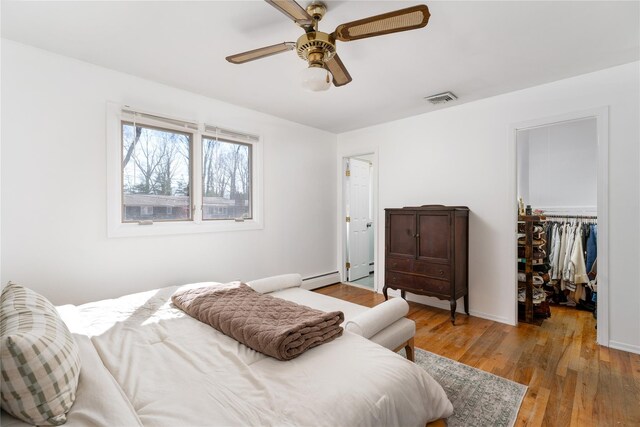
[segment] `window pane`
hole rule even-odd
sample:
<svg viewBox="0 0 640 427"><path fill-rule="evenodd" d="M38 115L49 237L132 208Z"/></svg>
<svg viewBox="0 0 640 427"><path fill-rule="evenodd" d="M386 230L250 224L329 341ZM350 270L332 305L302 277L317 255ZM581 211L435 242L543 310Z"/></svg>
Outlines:
<svg viewBox="0 0 640 427"><path fill-rule="evenodd" d="M203 220L252 218L251 195L251 145L231 142L218 139L203 138Z"/></svg>
<svg viewBox="0 0 640 427"><path fill-rule="evenodd" d="M127 122L122 122L122 142L123 222L135 222L143 220L164 221L191 220L190 181L190 151L192 135L169 130L151 127Z"/></svg>

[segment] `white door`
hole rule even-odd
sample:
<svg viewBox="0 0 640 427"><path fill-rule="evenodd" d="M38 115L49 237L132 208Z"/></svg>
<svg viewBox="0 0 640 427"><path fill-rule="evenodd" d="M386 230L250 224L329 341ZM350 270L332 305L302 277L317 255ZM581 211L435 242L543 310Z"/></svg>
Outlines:
<svg viewBox="0 0 640 427"><path fill-rule="evenodd" d="M349 165L350 175L347 183L349 194L348 201L348 215L350 219L348 223L348 249L350 268L348 272L348 280L353 281L369 275L369 231L367 225L369 221L370 173L370 165L368 162L356 159L349 159Z"/></svg>

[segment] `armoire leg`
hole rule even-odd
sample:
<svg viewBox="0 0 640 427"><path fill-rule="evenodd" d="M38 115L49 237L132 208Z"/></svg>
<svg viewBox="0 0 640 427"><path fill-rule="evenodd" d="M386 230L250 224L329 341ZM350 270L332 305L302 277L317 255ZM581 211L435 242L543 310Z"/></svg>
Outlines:
<svg viewBox="0 0 640 427"><path fill-rule="evenodd" d="M464 295L464 306L465 312L468 316L469 314L469 303L468 294Z"/></svg>
<svg viewBox="0 0 640 427"><path fill-rule="evenodd" d="M451 313L451 321L454 326L455 324L455 314L457 306L457 302L455 299L451 299L450 301Z"/></svg>
<svg viewBox="0 0 640 427"><path fill-rule="evenodd" d="M388 296L387 291L388 289L386 285L383 288L383 293L385 300L388 300Z"/></svg>

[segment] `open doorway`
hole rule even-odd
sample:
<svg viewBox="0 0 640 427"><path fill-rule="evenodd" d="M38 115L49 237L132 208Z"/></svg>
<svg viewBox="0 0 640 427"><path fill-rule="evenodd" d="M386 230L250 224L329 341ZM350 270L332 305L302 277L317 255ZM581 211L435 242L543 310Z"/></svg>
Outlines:
<svg viewBox="0 0 640 427"><path fill-rule="evenodd" d="M516 152L516 191L518 203L517 228L516 283L517 319L521 322L538 324L554 322L554 314L579 319L595 339L597 326L597 342L608 346L608 301L607 194L607 109L590 112L581 112L553 119L540 120L519 126L514 129ZM573 315L572 310L589 311L593 316Z"/></svg>
<svg viewBox="0 0 640 427"><path fill-rule="evenodd" d="M343 196L342 211L344 215L344 226L345 244L344 248L345 260L345 275L346 281L352 284L375 290L375 236L374 213L373 180L374 154L363 154L344 158L343 166Z"/></svg>

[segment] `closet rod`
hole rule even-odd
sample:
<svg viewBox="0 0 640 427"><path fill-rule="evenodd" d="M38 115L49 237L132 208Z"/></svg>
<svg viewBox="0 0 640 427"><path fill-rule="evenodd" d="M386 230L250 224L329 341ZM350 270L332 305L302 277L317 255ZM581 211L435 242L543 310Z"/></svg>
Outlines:
<svg viewBox="0 0 640 427"><path fill-rule="evenodd" d="M549 218L572 218L579 219L597 219L597 216L589 215L568 215L548 214L541 214L541 216Z"/></svg>

